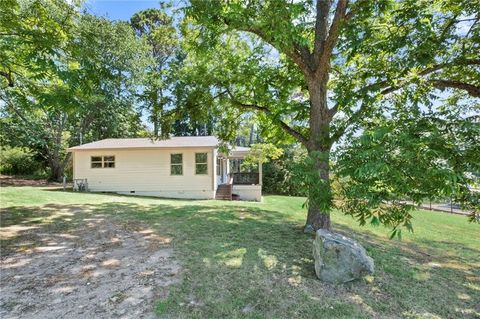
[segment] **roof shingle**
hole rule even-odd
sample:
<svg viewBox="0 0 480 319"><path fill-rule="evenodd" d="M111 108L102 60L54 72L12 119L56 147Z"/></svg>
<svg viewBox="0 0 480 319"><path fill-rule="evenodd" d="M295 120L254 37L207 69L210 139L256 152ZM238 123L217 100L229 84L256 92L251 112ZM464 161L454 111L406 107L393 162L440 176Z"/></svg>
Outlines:
<svg viewBox="0 0 480 319"><path fill-rule="evenodd" d="M200 147L217 147L219 143L218 139L213 136L188 136L184 137L170 137L169 139L161 140L153 140L149 138L129 138L107 139L81 145L69 148L68 151L103 149L117 149L140 148L177 148Z"/></svg>

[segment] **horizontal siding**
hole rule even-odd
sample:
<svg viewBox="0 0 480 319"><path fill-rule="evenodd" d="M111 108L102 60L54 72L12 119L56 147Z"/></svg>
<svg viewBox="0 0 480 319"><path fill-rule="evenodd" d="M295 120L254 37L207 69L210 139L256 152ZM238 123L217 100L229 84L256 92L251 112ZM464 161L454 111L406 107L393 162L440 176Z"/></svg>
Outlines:
<svg viewBox="0 0 480 319"><path fill-rule="evenodd" d="M254 201L258 201L258 202L262 201L262 186L260 185L233 185L232 193L239 195L240 199L241 200Z"/></svg>
<svg viewBox="0 0 480 319"><path fill-rule="evenodd" d="M212 180L214 172L213 161L213 149L205 148L180 149L112 150L76 151L74 155L74 178L87 178L90 191L97 191L130 192L130 191L143 192L186 191L212 191L214 186ZM115 155L115 168L91 168L90 156L108 156ZM171 153L183 153L183 176L170 176L170 157ZM195 153L208 152L208 175L195 175Z"/></svg>

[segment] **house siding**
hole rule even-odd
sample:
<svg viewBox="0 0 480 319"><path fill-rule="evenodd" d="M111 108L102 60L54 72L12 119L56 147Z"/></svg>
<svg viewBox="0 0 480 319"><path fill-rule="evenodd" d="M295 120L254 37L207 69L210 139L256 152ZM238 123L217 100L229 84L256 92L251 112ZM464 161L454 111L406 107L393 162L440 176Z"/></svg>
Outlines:
<svg viewBox="0 0 480 319"><path fill-rule="evenodd" d="M178 198L210 199L215 197L215 183L211 183L215 176L214 158L215 148L163 148L161 149L127 149L78 150L74 152L74 179L87 178L89 190L96 192L115 192L136 195L143 195ZM173 177L170 173L170 154L183 153L183 175ZM91 168L91 156L115 156L115 168ZM208 175L195 175L195 153L208 153Z"/></svg>
<svg viewBox="0 0 480 319"><path fill-rule="evenodd" d="M253 201L261 202L262 200L262 186L260 185L233 185L232 193L240 196L240 200Z"/></svg>

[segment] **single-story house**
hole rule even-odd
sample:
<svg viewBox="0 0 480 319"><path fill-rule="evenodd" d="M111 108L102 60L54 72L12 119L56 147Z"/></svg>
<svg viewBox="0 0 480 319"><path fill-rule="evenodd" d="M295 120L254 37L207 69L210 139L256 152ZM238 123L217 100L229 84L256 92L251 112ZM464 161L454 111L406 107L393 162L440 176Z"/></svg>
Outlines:
<svg viewBox="0 0 480 319"><path fill-rule="evenodd" d="M153 140L149 138L130 138L106 139L69 148L73 158L73 180L87 180L88 191L99 192L113 192L124 194L192 199L228 199L237 198L243 200L261 201L262 183L262 168L260 163L255 171L244 172L240 163L248 153L250 148L242 147L233 148L227 155L220 152L218 139L213 136L191 136L187 137L173 137L163 140Z"/></svg>

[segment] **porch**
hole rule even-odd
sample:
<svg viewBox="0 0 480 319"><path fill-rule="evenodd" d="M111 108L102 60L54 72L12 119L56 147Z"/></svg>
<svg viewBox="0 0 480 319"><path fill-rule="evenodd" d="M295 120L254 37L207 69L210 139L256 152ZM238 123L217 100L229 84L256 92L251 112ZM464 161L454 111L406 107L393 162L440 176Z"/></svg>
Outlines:
<svg viewBox="0 0 480 319"><path fill-rule="evenodd" d="M217 173L217 181L216 199L232 200L262 201L262 164L258 163L257 165L246 167L243 164L244 159L250 149L246 147L237 147L228 154L218 154L216 163Z"/></svg>

